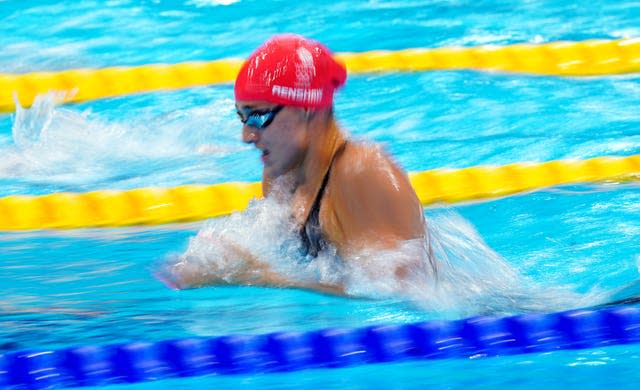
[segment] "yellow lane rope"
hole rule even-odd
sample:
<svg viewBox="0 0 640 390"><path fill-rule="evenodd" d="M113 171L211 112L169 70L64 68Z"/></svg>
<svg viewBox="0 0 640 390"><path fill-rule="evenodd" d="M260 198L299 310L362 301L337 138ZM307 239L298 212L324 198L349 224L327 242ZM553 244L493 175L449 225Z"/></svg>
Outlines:
<svg viewBox="0 0 640 390"><path fill-rule="evenodd" d="M0 198L0 230L19 230L165 224L167 223L192 221L225 215L244 209L252 199L262 197L260 183L223 183L209 186L191 185L169 188L147 188L124 191L99 191L84 193L57 193L41 196L11 196ZM440 169L411 173L410 178L423 206L438 202L456 202L479 199L486 199L565 184L588 182L634 180L640 180L640 155L626 157L602 157L584 160L562 160L539 163L519 163L502 166L482 166L460 169Z"/></svg>
<svg viewBox="0 0 640 390"><path fill-rule="evenodd" d="M405 71L420 71L454 69L472 69L550 75L579 76L607 75L640 72L640 39L620 40L590 40L578 42L556 42L541 44L518 44L503 46L449 47L430 49L410 49L395 51L374 51L358 53L341 53L336 56L345 63L350 73ZM22 105L30 106L37 95L53 90L69 92L62 102L77 102L149 91L166 90L232 82L244 60L238 59L224 59L207 62L189 62L170 65L159 64L127 67L115 67L99 69L79 69L54 72L39 72L23 74L0 74L0 112L9 112L14 110L13 94L16 93Z"/></svg>

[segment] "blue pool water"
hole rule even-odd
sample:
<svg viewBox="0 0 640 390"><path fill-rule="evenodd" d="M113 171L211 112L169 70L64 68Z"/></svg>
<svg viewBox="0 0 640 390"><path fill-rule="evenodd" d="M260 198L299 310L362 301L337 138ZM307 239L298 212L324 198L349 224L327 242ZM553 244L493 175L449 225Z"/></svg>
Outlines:
<svg viewBox="0 0 640 390"><path fill-rule="evenodd" d="M335 51L353 51L568 40L640 37L640 2L599 0L588 7L554 1L341 1L321 6L311 1L79 1L71 3L0 1L0 73L245 57L274 32L296 32L321 40ZM314 329L327 326L409 322L434 318L455 318L484 312L486 307L470 304L452 312L427 311L401 300L351 300L291 290L238 287L213 288L176 292L167 289L153 278L152 270L168 254L182 252L203 223L146 228L0 233L0 352L29 348L56 348L78 344L106 344L131 340L155 340L190 336ZM441 168L640 153L640 75L587 78L564 78L457 71L352 76L335 101L338 118L354 137L380 142L407 171ZM133 187L260 180L260 165L258 153L241 143L230 84L108 99L46 110L28 126L14 115L0 114L0 196ZM562 187L485 202L424 209L435 228L461 235L470 233L469 223L496 254L538 290L557 288L587 297L579 303L596 304L611 292L636 280L640 266L640 192L635 183ZM416 362L285 374L175 380L126 387L236 387L240 384L263 388L393 388L513 386L523 388L574 386L599 388L605 383L632 388L637 380L639 346L618 347L483 359ZM497 314L518 313L520 308L505 306ZM203 145L211 148L212 153L199 153Z"/></svg>

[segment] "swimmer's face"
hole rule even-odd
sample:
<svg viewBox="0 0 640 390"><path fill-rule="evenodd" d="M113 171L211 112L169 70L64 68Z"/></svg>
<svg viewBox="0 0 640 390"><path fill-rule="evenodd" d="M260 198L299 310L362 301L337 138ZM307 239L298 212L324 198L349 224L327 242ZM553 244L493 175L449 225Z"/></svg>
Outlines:
<svg viewBox="0 0 640 390"><path fill-rule="evenodd" d="M242 135L243 142L252 143L262 152L261 159L264 165L264 172L267 177L274 179L301 166L308 147L308 132L303 108L282 107L272 103L264 102L250 102L236 101L236 108L243 124ZM262 124L268 124L262 128Z"/></svg>

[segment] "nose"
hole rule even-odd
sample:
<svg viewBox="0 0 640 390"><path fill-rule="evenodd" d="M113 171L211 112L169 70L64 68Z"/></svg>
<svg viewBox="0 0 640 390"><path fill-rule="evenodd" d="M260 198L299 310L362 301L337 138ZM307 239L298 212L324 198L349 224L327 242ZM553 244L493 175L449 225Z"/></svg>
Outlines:
<svg viewBox="0 0 640 390"><path fill-rule="evenodd" d="M259 139L259 131L253 127L245 124L242 129L242 138L243 142L250 144L252 143L256 143Z"/></svg>

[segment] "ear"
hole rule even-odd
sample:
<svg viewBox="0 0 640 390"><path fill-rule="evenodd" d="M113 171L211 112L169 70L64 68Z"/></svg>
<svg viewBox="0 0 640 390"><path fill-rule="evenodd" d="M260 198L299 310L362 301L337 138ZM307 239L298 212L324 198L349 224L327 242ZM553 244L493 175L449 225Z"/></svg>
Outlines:
<svg viewBox="0 0 640 390"><path fill-rule="evenodd" d="M313 110L310 109L310 108L306 108L305 107L304 112L305 121L308 122L313 118Z"/></svg>

